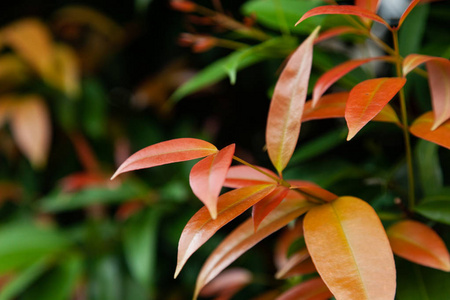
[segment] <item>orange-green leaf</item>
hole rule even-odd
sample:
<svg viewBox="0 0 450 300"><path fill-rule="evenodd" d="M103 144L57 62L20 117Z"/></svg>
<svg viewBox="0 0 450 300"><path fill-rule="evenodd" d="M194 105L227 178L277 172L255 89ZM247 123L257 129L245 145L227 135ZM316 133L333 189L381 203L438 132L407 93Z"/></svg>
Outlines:
<svg viewBox="0 0 450 300"><path fill-rule="evenodd" d="M224 186L232 188L238 188L255 185L264 184L274 184L277 182L273 179L278 177L275 173L265 168L261 167L256 167L259 169L268 174L272 176L272 178L246 165L237 165L229 168L226 179L225 178Z"/></svg>
<svg viewBox="0 0 450 300"><path fill-rule="evenodd" d="M319 100L327 89L333 84L348 73L354 69L362 65L375 60L392 60L391 56L383 56L381 57L374 57L362 59L349 60L329 70L325 73L320 76L315 85L313 92L312 102L313 108L317 104Z"/></svg>
<svg viewBox="0 0 450 300"><path fill-rule="evenodd" d="M226 300L231 299L233 295L251 282L253 278L252 274L247 270L240 268L233 268L226 270L220 274L213 280L202 289L199 296L206 297L216 297L215 300Z"/></svg>
<svg viewBox="0 0 450 300"><path fill-rule="evenodd" d="M390 300L394 299L396 287L396 276L395 265L391 248L382 224L373 208L361 199L345 196L326 204L312 208L306 215L304 221L304 234L308 250L320 275L337 300L358 299L365 299Z"/></svg>
<svg viewBox="0 0 450 300"><path fill-rule="evenodd" d="M447 121L434 130L431 129L435 121L433 112L427 112L416 119L410 127L410 132L414 135L420 138L430 141L446 148L450 149L450 120Z"/></svg>
<svg viewBox="0 0 450 300"><path fill-rule="evenodd" d="M176 278L189 257L202 245L222 227L245 211L264 197L273 191L277 187L273 184L265 185L261 185L246 187L239 189L233 190L224 194L219 197L217 208L217 218L213 220L205 206L199 210L189 221L184 228L179 241L177 265L175 273Z"/></svg>
<svg viewBox="0 0 450 300"><path fill-rule="evenodd" d="M147 147L133 154L124 162L120 166L111 179L113 179L120 174L126 172L139 169L148 168L161 165L177 162L190 160L207 156L218 152L217 148L213 145L205 141L191 138L180 138L158 143Z"/></svg>
<svg viewBox="0 0 450 300"><path fill-rule="evenodd" d="M323 41L334 37L340 35L353 33L355 34L359 34L363 33L363 31L354 27L346 26L338 26L336 27L335 27L320 33L318 37L315 39L314 44L316 44Z"/></svg>
<svg viewBox="0 0 450 300"><path fill-rule="evenodd" d="M378 78L364 81L356 85L351 91L347 103L345 113L345 117L349 131L347 139L348 140L355 136L358 131L362 128L381 111L386 104L393 98L406 82L406 78Z"/></svg>
<svg viewBox="0 0 450 300"><path fill-rule="evenodd" d="M427 68L428 72L428 78L431 94L432 101L435 120L431 130L435 130L439 126L450 118L450 61L446 60L431 60L426 63Z"/></svg>
<svg viewBox="0 0 450 300"><path fill-rule="evenodd" d="M305 13L296 24L297 25L306 19L314 16L328 14L351 15L355 15L363 18L367 18L385 25L388 29L392 30L391 26L382 18L369 10L359 7L351 5L328 5L326 6L322 6L314 8Z"/></svg>
<svg viewBox="0 0 450 300"><path fill-rule="evenodd" d="M443 241L436 232L426 225L416 221L406 220L397 223L388 228L387 232L392 249L395 254L411 261L415 263L449 272L450 270L450 255Z"/></svg>
<svg viewBox="0 0 450 300"><path fill-rule="evenodd" d="M278 300L326 300L332 297L332 294L321 278L313 278L315 279L310 279L301 283L285 292L276 299Z"/></svg>
<svg viewBox="0 0 450 300"><path fill-rule="evenodd" d="M409 14L411 11L421 0L412 0L409 5L404 12L400 18L399 22L397 27L400 28L403 23L405 19Z"/></svg>
<svg viewBox="0 0 450 300"><path fill-rule="evenodd" d="M349 92L339 92L325 95L320 98L317 105L313 107L311 99L305 103L304 113L302 119L303 123L304 122L311 120L334 118L345 118L345 109L349 95ZM388 103L373 119L373 121L388 122L394 123L400 126L402 126L395 111Z"/></svg>
<svg viewBox="0 0 450 300"><path fill-rule="evenodd" d="M35 167L42 167L46 164L51 138L51 127L50 116L46 105L39 95L29 95L27 96L21 97L14 101L14 105L11 109L10 123L12 132L15 140L19 148Z"/></svg>
<svg viewBox="0 0 450 300"><path fill-rule="evenodd" d="M278 173L280 174L289 161L294 151L297 142L301 124L301 118L303 111L304 103L306 99L313 52L313 42L319 30L319 26L311 34L297 49L292 55L280 76L276 84L269 111L266 132L266 143L269 156Z"/></svg>
<svg viewBox="0 0 450 300"><path fill-rule="evenodd" d="M255 231L256 231L259 225L264 218L274 209L278 206L288 193L289 189L283 186L279 186L271 193L265 197L253 206L252 213Z"/></svg>
<svg viewBox="0 0 450 300"><path fill-rule="evenodd" d="M403 61L403 65L402 67L403 71L403 76L405 76L414 69L420 65L429 61L435 61L448 62L448 60L444 58L440 57L431 56L416 54L409 54Z"/></svg>
<svg viewBox="0 0 450 300"><path fill-rule="evenodd" d="M253 220L249 219L238 227L223 240L221 244L217 247L209 257L203 266L197 279L194 300L201 289L224 269L241 255L260 241L269 235L283 227L290 222L303 214L314 205L304 200L296 199L288 200L286 199L265 218L261 223L257 231L254 231Z"/></svg>
<svg viewBox="0 0 450 300"><path fill-rule="evenodd" d="M301 194L312 200L316 200L319 199L323 201L329 202L334 200L339 197L338 196L322 188L316 184L308 181L296 180L288 180L288 181L291 185L291 190L295 191L296 190L300 191Z"/></svg>
<svg viewBox="0 0 450 300"><path fill-rule="evenodd" d="M233 144L228 146L216 153L208 156L193 166L190 173L190 185L195 195L203 202L210 213L212 218L215 219L217 215L217 201L225 179L226 175L231 164L235 149L235 145Z"/></svg>

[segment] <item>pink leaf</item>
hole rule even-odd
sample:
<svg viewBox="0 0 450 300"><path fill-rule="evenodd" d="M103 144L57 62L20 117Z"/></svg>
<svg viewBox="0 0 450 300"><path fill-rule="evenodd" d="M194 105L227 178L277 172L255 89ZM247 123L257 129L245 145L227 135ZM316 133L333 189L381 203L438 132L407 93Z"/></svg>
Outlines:
<svg viewBox="0 0 450 300"><path fill-rule="evenodd" d="M431 96L432 100L435 121L431 129L434 130L450 118L450 61L446 60L431 60L426 63L427 68L428 72L428 79L431 92Z"/></svg>
<svg viewBox="0 0 450 300"><path fill-rule="evenodd" d="M293 153L297 142L301 124L301 118L303 111L304 103L306 99L308 84L312 61L313 49L313 42L320 28L316 28L311 34L297 49L291 57L276 84L269 111L266 132L266 140L269 157L279 174L285 168Z"/></svg>
<svg viewBox="0 0 450 300"><path fill-rule="evenodd" d="M124 162L122 164L111 178L113 179L120 174L129 171L157 166L171 163L185 161L203 157L216 153L218 150L214 145L202 140L190 138L181 138L162 142L147 147L135 153Z"/></svg>
<svg viewBox="0 0 450 300"><path fill-rule="evenodd" d="M232 188L238 188L255 185L264 184L274 184L277 182L273 179L264 174L248 166L244 165L238 165L236 166L231 166L228 171L224 184L224 186ZM275 173L265 168L257 167L257 168L270 175L276 178L278 177Z"/></svg>
<svg viewBox="0 0 450 300"><path fill-rule="evenodd" d="M297 25L306 19L314 16L328 14L351 15L355 15L364 18L368 18L384 25L390 30L392 30L391 26L382 18L369 10L359 7L351 5L329 5L327 6L322 6L314 8L305 13L296 24Z"/></svg>
<svg viewBox="0 0 450 300"><path fill-rule="evenodd" d="M396 95L406 82L406 78L378 78L364 81L355 86L351 91L346 106L345 117L349 130L347 140L350 140L362 128L381 111L386 104Z"/></svg>
<svg viewBox="0 0 450 300"><path fill-rule="evenodd" d="M235 149L235 145L233 144L228 146L216 153L208 156L194 165L190 173L190 185L195 195L205 204L211 215L212 219L215 219L217 215L217 201L225 179L226 175L231 164Z"/></svg>

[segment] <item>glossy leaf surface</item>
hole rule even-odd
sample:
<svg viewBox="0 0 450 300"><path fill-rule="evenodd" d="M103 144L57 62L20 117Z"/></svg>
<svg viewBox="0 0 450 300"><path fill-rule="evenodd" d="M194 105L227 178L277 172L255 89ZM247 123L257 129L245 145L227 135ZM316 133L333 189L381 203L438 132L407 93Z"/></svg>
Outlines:
<svg viewBox="0 0 450 300"><path fill-rule="evenodd" d="M290 159L295 148L300 130L301 120L304 104L306 99L313 52L313 42L318 33L319 27L302 43L292 55L280 76L276 85L270 106L266 130L266 142L269 156L276 169L280 175Z"/></svg>
<svg viewBox="0 0 450 300"><path fill-rule="evenodd" d="M235 145L233 144L228 146L216 153L208 156L193 166L190 173L190 185L195 195L203 202L210 213L212 218L215 219L217 215L217 201L229 168L231 164L235 149Z"/></svg>
<svg viewBox="0 0 450 300"><path fill-rule="evenodd" d="M359 7L351 5L328 5L314 8L304 14L296 24L297 25L303 21L309 18L314 16L330 14L349 15L355 15L363 18L367 18L380 23L384 25L389 29L391 29L390 25L382 18L374 13L366 9Z"/></svg>
<svg viewBox="0 0 450 300"><path fill-rule="evenodd" d="M380 112L385 106L398 92L406 82L406 78L378 78L364 81L355 86L351 91L347 103L345 113L345 117L349 131L347 140L349 140L355 136L358 131L362 128Z"/></svg>
<svg viewBox="0 0 450 300"><path fill-rule="evenodd" d="M431 60L426 63L427 68L428 72L428 78L431 94L432 99L433 109L435 120L431 130L435 130L435 129L446 121L450 119L450 61L446 60Z"/></svg>
<svg viewBox="0 0 450 300"><path fill-rule="evenodd" d="M313 107L317 105L318 101L329 87L341 78L354 69L362 65L372 61L379 60L391 60L391 57L387 56L383 56L381 57L375 57L362 59L350 60L343 63L329 70L325 73L318 79L316 83L313 91L312 104Z"/></svg>
<svg viewBox="0 0 450 300"><path fill-rule="evenodd" d="M261 222L271 211L277 207L286 196L290 190L288 188L281 186L275 189L275 190L253 206L252 210L252 214L255 230L256 231L258 227Z"/></svg>
<svg viewBox="0 0 450 300"><path fill-rule="evenodd" d="M180 138L158 143L147 147L133 154L124 162L121 165L111 178L112 179L122 173L134 170L153 167L166 164L190 160L210 155L218 152L217 148L213 145L205 141L191 138Z"/></svg>
<svg viewBox="0 0 450 300"><path fill-rule="evenodd" d="M414 135L420 138L430 141L446 148L450 149L450 120L446 121L440 126L434 130L431 129L435 121L433 112L427 112L415 120L410 127L410 132Z"/></svg>
<svg viewBox="0 0 450 300"><path fill-rule="evenodd" d="M392 249L395 254L418 264L446 271L450 271L450 256L444 242L434 230L422 223L410 220L406 220L397 223L389 227L387 232Z"/></svg>
<svg viewBox="0 0 450 300"><path fill-rule="evenodd" d="M332 294L321 278L313 278L315 279L310 279L301 283L285 292L276 299L278 300L326 300L332 297Z"/></svg>
<svg viewBox="0 0 450 300"><path fill-rule="evenodd" d="M329 203L312 208L306 215L304 221L304 234L308 250L320 275L337 300L358 299L394 299L396 286L396 274L393 256L385 231L376 213L371 206L362 200L357 198L346 196Z"/></svg>
<svg viewBox="0 0 450 300"><path fill-rule="evenodd" d="M231 166L228 171L224 184L224 186L232 188L239 188L247 186L257 185L262 184L274 184L277 182L273 179L264 174L256 170L245 165L238 165L236 166ZM259 169L275 178L279 177L273 172L265 168L259 167Z"/></svg>
<svg viewBox="0 0 450 300"><path fill-rule="evenodd" d="M269 194L275 189L276 185L257 185L234 190L224 194L219 197L217 209L217 219L212 219L206 207L201 208L189 221L184 228L179 240L177 265L175 273L176 278L189 257L202 245L222 227L245 211L264 197Z"/></svg>
<svg viewBox="0 0 450 300"><path fill-rule="evenodd" d="M254 231L253 220L249 219L237 228L223 240L221 244L217 247L209 257L203 266L198 276L196 286L195 299L198 294L199 290L219 274L225 268L245 252L267 236L278 230L286 225L290 222L303 214L314 205L304 200L285 200L262 221L257 231Z"/></svg>

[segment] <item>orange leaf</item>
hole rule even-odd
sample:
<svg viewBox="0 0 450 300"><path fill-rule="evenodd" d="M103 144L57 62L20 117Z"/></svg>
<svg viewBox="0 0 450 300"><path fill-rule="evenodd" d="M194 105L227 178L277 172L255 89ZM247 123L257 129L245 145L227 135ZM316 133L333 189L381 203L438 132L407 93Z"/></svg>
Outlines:
<svg viewBox="0 0 450 300"><path fill-rule="evenodd" d="M446 148L450 149L450 120L447 121L434 130L431 130L433 123L435 122L433 112L427 112L415 120L410 127L410 132L414 135L420 138L430 141Z"/></svg>
<svg viewBox="0 0 450 300"><path fill-rule="evenodd" d="M272 163L280 175L284 168L285 168L293 153L297 142L301 124L301 118L303 111L304 104L307 94L308 82L311 69L313 50L313 42L319 30L319 26L311 34L297 49L292 55L280 76L276 84L269 111L266 132L266 140L268 153Z"/></svg>
<svg viewBox="0 0 450 300"><path fill-rule="evenodd" d="M315 39L314 44L316 44L323 41L334 37L339 35L353 33L358 34L362 34L360 33L364 32L356 28L348 26L339 26L332 28L323 32L319 34L319 36Z"/></svg>
<svg viewBox="0 0 450 300"><path fill-rule="evenodd" d="M371 206L362 200L354 197L345 196L326 204L312 208L306 215L304 221L304 234L308 250L320 275L337 300L344 299L367 299L390 300L394 299L396 287L396 274L393 256L385 231L376 213Z"/></svg>
<svg viewBox="0 0 450 300"><path fill-rule="evenodd" d="M241 255L260 241L269 235L283 227L290 222L303 214L314 205L304 200L294 199L292 200L285 200L264 219L255 233L254 229L253 220L249 219L238 227L223 240L221 244L217 247L209 257L203 266L198 276L194 296L195 300L199 291L210 281L214 278L225 268Z"/></svg>
<svg viewBox="0 0 450 300"><path fill-rule="evenodd" d="M397 28L400 28L403 23L405 19L409 14L411 11L421 0L412 0L409 5L404 12L400 18Z"/></svg>
<svg viewBox="0 0 450 300"><path fill-rule="evenodd" d="M233 155L235 150L235 145L233 144L228 146L216 153L208 156L196 164L195 164L190 173L190 185L195 195L203 202L210 213L213 220L217 217L217 201L225 179L226 175L231 164Z"/></svg>
<svg viewBox="0 0 450 300"><path fill-rule="evenodd" d="M368 18L384 25L390 30L392 30L391 26L382 18L369 10L359 7L351 5L328 5L326 6L322 6L314 8L305 13L296 24L297 25L306 19L314 16L328 14L353 15L355 15L364 18Z"/></svg>
<svg viewBox="0 0 450 300"><path fill-rule="evenodd" d="M285 292L276 299L279 300L325 300L330 298L333 296L332 294L321 278L315 278L303 282Z"/></svg>
<svg viewBox="0 0 450 300"><path fill-rule="evenodd" d="M433 60L426 63L428 74L428 79L431 92L431 95L435 120L431 130L435 130L439 126L450 118L450 61L446 60Z"/></svg>
<svg viewBox="0 0 450 300"><path fill-rule="evenodd" d="M351 91L346 106L345 117L349 131L347 139L348 140L355 136L357 132L379 113L388 102L393 98L406 82L406 78L378 78L364 81L356 85Z"/></svg>
<svg viewBox="0 0 450 300"><path fill-rule="evenodd" d="M403 66L402 68L403 76L405 76L414 69L420 65L429 61L440 61L444 63L449 61L447 59L440 57L431 56L416 54L409 54L403 61Z"/></svg>
<svg viewBox="0 0 450 300"><path fill-rule="evenodd" d="M217 218L213 220L206 207L199 210L189 221L184 228L179 241L177 265L175 273L176 278L189 257L202 245L222 227L241 214L250 207L274 190L276 186L272 184L269 185L261 185L246 187L228 192L219 197L217 208Z"/></svg>
<svg viewBox="0 0 450 300"><path fill-rule="evenodd" d="M319 99L318 103L314 108L312 105L312 101L307 101L305 104L304 113L302 119L303 122L320 119L337 118L341 118L345 117L345 109L347 102L349 94L348 92L337 92L339 93L334 93L323 96ZM391 122L401 126L401 124L396 113L392 107L388 103L373 119L373 121L387 122Z"/></svg>
<svg viewBox="0 0 450 300"><path fill-rule="evenodd" d="M158 143L147 147L135 153L126 160L118 169L110 179L113 179L120 174L129 171L157 166L171 163L185 161L203 157L216 153L218 150L214 145L202 140L190 138L180 138Z"/></svg>
<svg viewBox="0 0 450 300"><path fill-rule="evenodd" d="M312 104L313 107L316 106L320 98L329 87L341 78L354 69L366 63L376 60L392 60L391 56L383 56L381 57L375 57L363 59L359 59L347 61L331 69L325 73L318 79L316 83L313 91Z"/></svg>
<svg viewBox="0 0 450 300"><path fill-rule="evenodd" d="M411 261L415 263L449 272L450 270L450 255L443 241L434 230L422 223L410 220L405 220L390 226L387 232L392 249L395 254Z"/></svg>
<svg viewBox="0 0 450 300"><path fill-rule="evenodd" d="M229 168L226 179L225 178L224 186L232 188L239 188L247 186L257 185L262 184L275 184L276 182L275 180L252 168L248 166L244 165L239 165L237 166L233 166ZM279 177L274 173L266 168L258 167L257 168L270 175L276 178Z"/></svg>
<svg viewBox="0 0 450 300"><path fill-rule="evenodd" d="M219 275L202 289L199 296L205 297L209 297L216 296L215 300L226 300L231 299L231 297L245 286L252 282L252 274L248 271L244 269L240 268L233 268L226 270Z"/></svg>
<svg viewBox="0 0 450 300"><path fill-rule="evenodd" d="M322 188L316 184L313 183L308 181L296 180L288 180L288 181L291 185L291 190L296 190L300 191L301 194L309 198L312 198L312 200L317 199L317 198L327 202L335 200L338 196Z"/></svg>
<svg viewBox="0 0 450 300"><path fill-rule="evenodd" d="M363 8L374 13L376 13L379 5L379 1L377 0L355 0L355 5L359 7Z"/></svg>
<svg viewBox="0 0 450 300"><path fill-rule="evenodd" d="M51 138L51 129L50 116L45 102L38 95L29 95L18 98L15 102L14 105L11 109L10 123L12 132L15 140L19 148L35 167L42 167L46 164Z"/></svg>
<svg viewBox="0 0 450 300"><path fill-rule="evenodd" d="M280 186L253 206L252 214L253 218L255 232L261 222L271 211L277 207L286 196L290 190L288 188Z"/></svg>

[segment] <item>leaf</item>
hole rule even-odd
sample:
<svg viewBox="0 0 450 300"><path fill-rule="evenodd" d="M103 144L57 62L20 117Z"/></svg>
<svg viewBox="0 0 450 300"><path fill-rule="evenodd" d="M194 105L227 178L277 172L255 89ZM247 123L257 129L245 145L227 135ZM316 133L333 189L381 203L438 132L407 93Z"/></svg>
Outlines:
<svg viewBox="0 0 450 300"><path fill-rule="evenodd" d="M278 300L326 300L332 297L332 294L323 281L320 277L316 278L310 279L299 284L285 292L276 299Z"/></svg>
<svg viewBox="0 0 450 300"><path fill-rule="evenodd" d="M285 228L277 240L275 247L274 259L275 265L277 269L281 269L288 261L288 253L291 246L298 239L303 237L303 221L297 220L293 226L289 226Z"/></svg>
<svg viewBox="0 0 450 300"><path fill-rule="evenodd" d="M46 104L40 96L34 95L28 95L20 98L15 101L14 106L11 111L10 122L11 128L15 141L19 148L30 161L34 167L39 168L43 167L46 163L50 146L51 138L51 127L50 116Z"/></svg>
<svg viewBox="0 0 450 300"><path fill-rule="evenodd" d="M355 0L355 5L359 7L363 8L374 13L376 13L378 9L379 3L381 1L375 0Z"/></svg>
<svg viewBox="0 0 450 300"><path fill-rule="evenodd" d="M360 199L346 196L329 203L312 208L306 215L304 221L304 234L308 250L320 275L337 300L344 299L386 299L393 300L395 295L396 279L395 266L392 252L384 229L376 213L370 205Z"/></svg>
<svg viewBox="0 0 450 300"><path fill-rule="evenodd" d="M335 200L338 196L322 188L316 184L308 181L298 180L288 180L288 181L291 185L291 190L296 191L296 190L300 191L300 193L308 198L313 201L317 201L318 198L322 201L326 201L327 202Z"/></svg>
<svg viewBox="0 0 450 300"><path fill-rule="evenodd" d="M448 193L439 195L431 196L424 199L415 207L415 211L424 216L432 220L446 224L450 225L450 197Z"/></svg>
<svg viewBox="0 0 450 300"><path fill-rule="evenodd" d="M399 20L399 22L397 28L400 28L403 23L405 19L409 14L411 11L421 0L412 0L406 9L403 13Z"/></svg>
<svg viewBox="0 0 450 300"><path fill-rule="evenodd" d="M422 42L425 35L425 29L427 28L427 24L430 10L430 5L425 5L421 3L420 7L412 11L412 12L405 21L400 29L398 34L399 40L399 51L401 56L405 57L411 53L418 53L422 46Z"/></svg>
<svg viewBox="0 0 450 300"><path fill-rule="evenodd" d="M427 196L435 194L442 188L443 184L443 176L438 154L439 146L436 144L420 139L417 144L415 153L418 170L418 174L420 179L420 184L425 195Z"/></svg>
<svg viewBox="0 0 450 300"><path fill-rule="evenodd" d="M431 92L432 101L435 120L431 129L434 130L446 121L450 119L450 61L446 60L431 60L426 63L427 68L428 72L428 79Z"/></svg>
<svg viewBox="0 0 450 300"><path fill-rule="evenodd" d="M362 128L381 111L386 104L396 95L406 82L406 78L378 78L364 81L355 86L351 91L347 103L345 113L345 117L349 131L347 140L349 140L355 136L358 131Z"/></svg>
<svg viewBox="0 0 450 300"><path fill-rule="evenodd" d="M427 112L415 120L410 127L410 132L414 135L420 138L430 141L439 145L446 148L450 149L450 120L445 122L434 130L430 130L435 122L433 112Z"/></svg>
<svg viewBox="0 0 450 300"><path fill-rule="evenodd" d="M313 47L313 42L320 28L316 28L311 34L296 50L287 63L276 84L269 111L266 132L266 140L269 157L280 175L290 159L295 148L300 130L302 112L307 93L308 84L312 61Z"/></svg>
<svg viewBox="0 0 450 300"><path fill-rule="evenodd" d="M354 34L360 34L364 33L360 30L356 28L348 26L337 26L320 33L318 37L315 39L314 43L316 44L323 41L334 37L340 35L353 33Z"/></svg>
<svg viewBox="0 0 450 300"><path fill-rule="evenodd" d="M157 166L172 163L190 160L210 155L218 152L217 148L213 145L205 141L191 138L180 138L158 143L147 147L135 153L124 162L120 166L111 178L113 179L120 174L129 171Z"/></svg>
<svg viewBox="0 0 450 300"><path fill-rule="evenodd" d="M271 211L277 207L286 196L290 190L288 188L281 186L278 187L268 195L261 200L253 206L252 215L254 224L255 232L257 229L261 222Z"/></svg>
<svg viewBox="0 0 450 300"><path fill-rule="evenodd" d="M224 194L219 197L217 209L217 219L212 219L206 207L201 208L189 221L184 228L179 240L177 265L175 273L176 278L189 257L202 245L222 227L245 211L264 197L272 192L277 187L273 184L261 185L246 187L231 191Z"/></svg>
<svg viewBox="0 0 450 300"><path fill-rule="evenodd" d="M224 271L202 289L199 296L206 297L212 297L214 296L216 300L226 300L230 299L240 290L251 282L253 278L252 274L247 270L240 268L232 268Z"/></svg>
<svg viewBox="0 0 450 300"><path fill-rule="evenodd" d="M274 232L285 226L290 222L303 214L314 205L304 200L296 199L285 200L264 219L255 233L254 229L253 220L249 219L238 227L223 240L221 244L217 247L209 257L203 266L198 276L194 296L195 300L199 292L205 285L213 279L224 269L241 255L260 241Z"/></svg>
<svg viewBox="0 0 450 300"><path fill-rule="evenodd" d="M417 67L422 64L431 61L439 61L443 63L448 62L448 60L444 58L440 57L431 56L416 54L410 54L403 60L403 64L402 68L403 76L405 76L408 74Z"/></svg>
<svg viewBox="0 0 450 300"><path fill-rule="evenodd" d="M10 116L11 110L14 106L14 102L16 97L13 95L5 95L0 98L0 127L6 122L7 122Z"/></svg>
<svg viewBox="0 0 450 300"><path fill-rule="evenodd" d="M190 185L194 193L204 204L210 213L212 218L215 219L217 215L217 201L224 182L229 168L231 164L235 149L235 145L233 144L228 146L216 153L208 156L193 166L190 173Z"/></svg>
<svg viewBox="0 0 450 300"><path fill-rule="evenodd" d="M224 184L225 187L235 188L239 188L249 186L264 184L275 184L276 182L274 179L248 166L244 165L239 165L235 166L231 166L228 171ZM257 168L275 178L279 177L275 173L265 168L257 166Z"/></svg>
<svg viewBox="0 0 450 300"><path fill-rule="evenodd" d="M366 9L359 7L351 5L328 5L326 6L322 6L314 8L305 13L297 22L296 25L311 17L321 15L329 14L350 15L355 15L363 18L367 18L380 23L386 26L390 30L392 30L391 26L382 18L374 13Z"/></svg>
<svg viewBox="0 0 450 300"><path fill-rule="evenodd" d="M396 255L421 265L445 271L450 271L450 256L443 240L439 237L437 233L429 227L419 222L410 220L403 220L391 226L387 230L387 234L393 251Z"/></svg>
<svg viewBox="0 0 450 300"><path fill-rule="evenodd" d="M329 70L325 73L317 80L313 91L312 104L313 107L317 105L318 101L329 87L341 78L354 69L362 65L375 60L381 60L392 61L392 57L388 56L382 56L380 57L373 57L364 59L360 59L350 60L343 63Z"/></svg>
<svg viewBox="0 0 450 300"><path fill-rule="evenodd" d="M320 98L317 105L313 107L311 99L305 103L304 113L302 119L303 122L314 120L332 118L341 118L345 117L345 110L349 96L349 92L339 92L325 95ZM401 126L401 124L396 113L392 107L387 103L378 114L372 119L373 121L388 122L394 123L397 125Z"/></svg>
<svg viewBox="0 0 450 300"><path fill-rule="evenodd" d="M283 279L287 278L287 274L298 265L303 262L310 257L310 256L306 248L305 248L298 251L289 257L289 258L283 266L283 267L279 269L275 275L276 280L277 279Z"/></svg>

